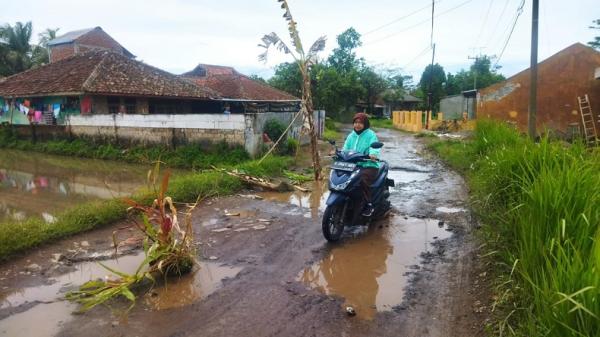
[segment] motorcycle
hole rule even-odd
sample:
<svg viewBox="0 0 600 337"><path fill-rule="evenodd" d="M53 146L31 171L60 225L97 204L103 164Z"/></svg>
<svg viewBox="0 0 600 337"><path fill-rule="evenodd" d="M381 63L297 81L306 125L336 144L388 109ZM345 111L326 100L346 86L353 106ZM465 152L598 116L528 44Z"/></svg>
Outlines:
<svg viewBox="0 0 600 337"><path fill-rule="evenodd" d="M362 216L363 195L360 183L360 168L357 164L364 161L372 160L369 156L358 152L341 150L335 147L334 162L331 166L329 185L330 194L327 200L322 222L322 229L324 237L331 242L337 242L341 237L345 226L369 225L371 221L385 216L391 208L391 204L388 199L390 194L389 188L395 185L394 181L388 178L389 163L379 160L380 166L377 178L371 186L372 203L374 208L373 216L367 217ZM383 147L383 142L374 142L371 147L377 149ZM335 146L335 141L329 142Z"/></svg>

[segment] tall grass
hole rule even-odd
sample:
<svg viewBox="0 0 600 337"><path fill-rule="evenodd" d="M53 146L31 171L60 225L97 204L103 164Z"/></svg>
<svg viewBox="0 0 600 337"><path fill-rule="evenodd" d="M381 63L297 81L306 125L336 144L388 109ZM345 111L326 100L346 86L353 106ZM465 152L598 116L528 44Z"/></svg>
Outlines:
<svg viewBox="0 0 600 337"><path fill-rule="evenodd" d="M473 140L463 146L465 158L471 158L469 178L475 208L487 226L489 243L498 250L497 258L505 267L505 274L501 275L499 304L509 318L501 322L498 332L508 332L521 336L600 336L600 156L580 144L566 145L543 138L539 143L532 142L509 127L489 121L479 122ZM450 152L438 151L443 157ZM433 149L446 148L438 144ZM451 148L460 149L454 143Z"/></svg>

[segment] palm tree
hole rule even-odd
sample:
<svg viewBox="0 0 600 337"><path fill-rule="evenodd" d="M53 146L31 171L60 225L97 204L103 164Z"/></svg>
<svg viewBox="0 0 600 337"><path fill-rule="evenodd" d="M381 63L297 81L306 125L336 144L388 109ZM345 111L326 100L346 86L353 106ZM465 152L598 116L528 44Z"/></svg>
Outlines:
<svg viewBox="0 0 600 337"><path fill-rule="evenodd" d="M59 28L52 29L48 28L38 35L39 39L39 45L33 46L32 53L32 62L34 66L37 66L49 63L48 42L56 38Z"/></svg>
<svg viewBox="0 0 600 337"><path fill-rule="evenodd" d="M288 5L286 0L276 0L281 3L281 8L285 10L283 16L288 22L288 30L291 38L294 51L287 46L276 33L273 32L262 37L263 44L258 45L266 49L265 52L259 55L259 60L266 62L269 49L272 45L284 54L289 54L293 57L299 68L302 76L302 104L301 108L303 112L306 126L307 123L311 142L311 151L314 171L316 180L322 180L321 168L317 141L317 137L314 126L313 115L313 109L310 76L310 67L317 62L317 53L324 49L326 40L325 36L318 38L309 49L308 53L305 53L297 28L297 24L293 19Z"/></svg>
<svg viewBox="0 0 600 337"><path fill-rule="evenodd" d="M10 74L21 72L29 68L31 64L31 47L30 42L32 34L32 23L28 22L24 24L21 22L17 22L14 27L8 24L0 28L0 37L2 37L6 43L8 50L5 56L5 59L9 69Z"/></svg>

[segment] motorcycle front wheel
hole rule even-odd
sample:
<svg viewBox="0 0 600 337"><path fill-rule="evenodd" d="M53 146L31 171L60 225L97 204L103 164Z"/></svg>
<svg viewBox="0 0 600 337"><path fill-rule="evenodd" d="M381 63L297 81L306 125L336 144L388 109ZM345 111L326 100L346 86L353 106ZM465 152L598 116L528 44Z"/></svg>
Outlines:
<svg viewBox="0 0 600 337"><path fill-rule="evenodd" d="M324 237L330 242L335 242L339 240L343 232L344 226L344 219L347 206L347 202L342 204L330 205L326 207L323 217L322 224L322 229Z"/></svg>

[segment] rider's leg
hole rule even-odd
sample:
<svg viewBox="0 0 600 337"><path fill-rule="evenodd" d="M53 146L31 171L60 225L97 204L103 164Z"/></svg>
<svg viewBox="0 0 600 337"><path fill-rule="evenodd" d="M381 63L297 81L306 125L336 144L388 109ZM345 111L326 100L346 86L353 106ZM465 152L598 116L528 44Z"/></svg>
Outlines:
<svg viewBox="0 0 600 337"><path fill-rule="evenodd" d="M374 213L374 208L371 202L371 186L377 177L378 169L374 168L362 168L361 171L361 187L363 194L364 205L362 213L363 216L370 216Z"/></svg>

